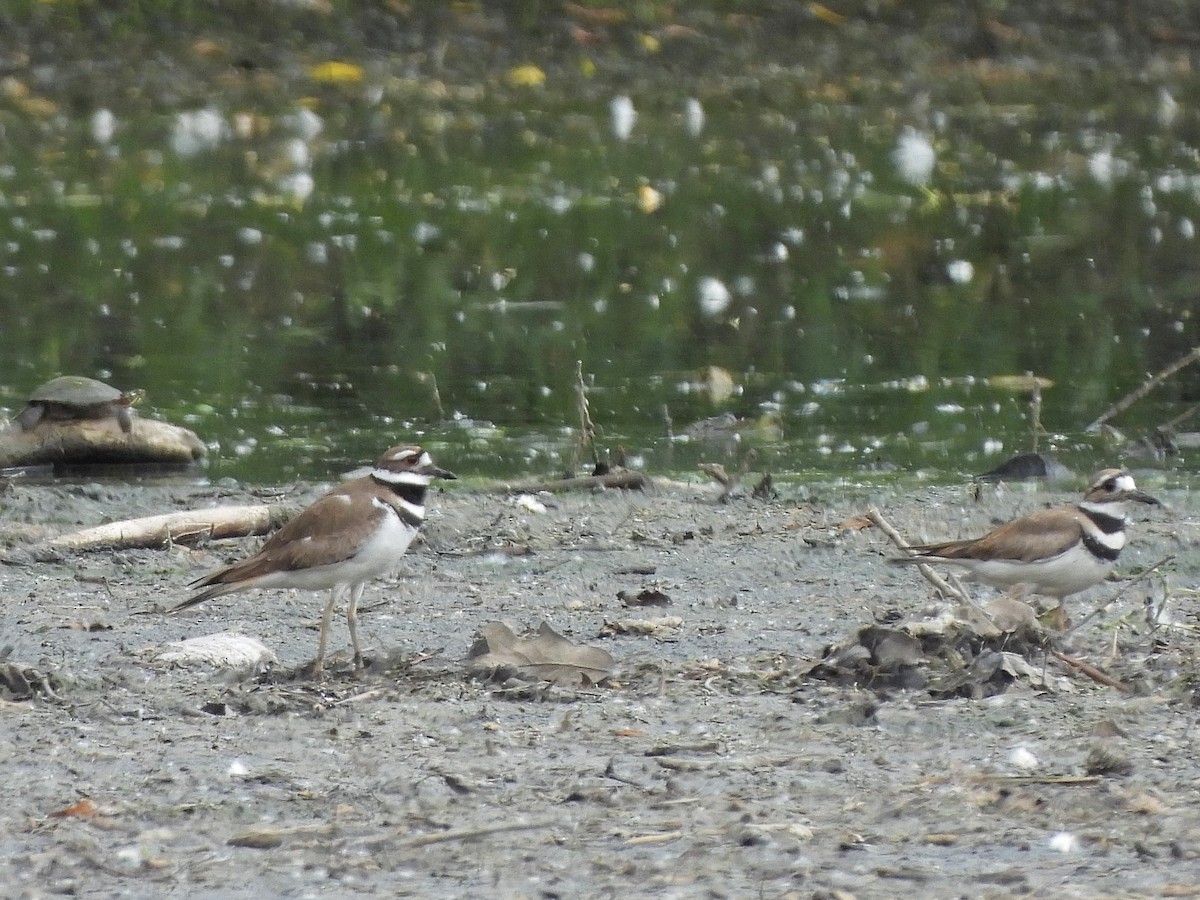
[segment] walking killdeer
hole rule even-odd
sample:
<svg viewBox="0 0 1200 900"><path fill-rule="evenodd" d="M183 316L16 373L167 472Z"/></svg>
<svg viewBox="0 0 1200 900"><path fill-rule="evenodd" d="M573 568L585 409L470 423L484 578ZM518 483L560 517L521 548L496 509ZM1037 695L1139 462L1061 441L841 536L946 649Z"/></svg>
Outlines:
<svg viewBox="0 0 1200 900"><path fill-rule="evenodd" d="M426 489L434 478L453 479L457 476L434 465L428 453L415 446L397 446L384 453L366 476L347 482L322 496L276 532L255 555L202 577L189 585L203 590L168 611L175 612L219 596L253 588L289 588L332 591L321 620L318 649L312 674L321 673L332 612L340 597L349 591L347 618L357 671L364 663L357 634L357 607L366 582L391 570L412 541L424 519Z"/></svg>
<svg viewBox="0 0 1200 900"><path fill-rule="evenodd" d="M1126 543L1127 504L1132 501L1159 505L1159 501L1138 489L1130 473L1112 468L1100 471L1079 503L1040 511L1012 520L979 538L909 547L914 555L892 560L897 563L947 563L965 568L972 579L1005 589L1021 583L1031 591L1060 599L1104 581Z"/></svg>

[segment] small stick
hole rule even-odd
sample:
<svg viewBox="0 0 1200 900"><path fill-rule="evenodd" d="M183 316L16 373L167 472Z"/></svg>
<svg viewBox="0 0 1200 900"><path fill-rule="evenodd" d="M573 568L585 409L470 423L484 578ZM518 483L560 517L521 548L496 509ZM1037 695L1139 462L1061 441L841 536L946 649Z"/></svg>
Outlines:
<svg viewBox="0 0 1200 900"><path fill-rule="evenodd" d="M1093 432L1110 419L1122 412L1172 375L1189 364L1200 360L1200 344L1190 351L1148 379L1144 383L1127 394L1114 404L1085 429L1089 432Z"/></svg>
<svg viewBox="0 0 1200 900"><path fill-rule="evenodd" d="M507 493L526 493L576 491L593 491L601 489L619 489L644 490L651 484L650 479L641 472L627 470L614 472L599 476L589 475L544 481L512 483L500 482L489 486L489 490Z"/></svg>
<svg viewBox="0 0 1200 900"><path fill-rule="evenodd" d="M1062 640L1067 638L1110 606L1123 596L1131 589L1161 567L1174 560L1174 555L1169 555L1162 558L1146 569L1137 576L1125 584L1111 597L1098 606L1079 622L1062 634Z"/></svg>
<svg viewBox="0 0 1200 900"><path fill-rule="evenodd" d="M1031 433L1031 452L1037 454L1040 435L1042 431L1040 419L1042 404L1042 396L1040 384L1035 377L1029 405L1029 422ZM1027 373L1032 377L1033 372Z"/></svg>
<svg viewBox="0 0 1200 900"><path fill-rule="evenodd" d="M669 843L678 840L683 837L683 832L678 830L668 832L642 835L626 839L624 843L627 846L637 846L651 844L656 844Z"/></svg>
<svg viewBox="0 0 1200 900"><path fill-rule="evenodd" d="M979 612L983 612L966 593L955 588L930 567L923 563L918 563L917 568L924 578L943 596L955 598L975 608ZM883 516L877 508L873 507L867 511L867 518L877 527L900 549L906 551L910 549L910 545L906 540Z"/></svg>
<svg viewBox="0 0 1200 900"><path fill-rule="evenodd" d="M582 364L582 360L577 360L576 373L576 381L577 403L581 425L581 439L590 450L595 469L599 467L600 462L595 443L595 427L590 415L586 386L584 380Z"/></svg>
<svg viewBox="0 0 1200 900"><path fill-rule="evenodd" d="M1058 650L1052 650L1053 656L1068 666L1081 672L1097 682L1113 688L1125 693L1131 692L1131 688L1108 675L1096 667L1066 654Z"/></svg>
<svg viewBox="0 0 1200 900"><path fill-rule="evenodd" d="M550 820L536 820L531 822L511 823L503 823L482 827L453 829L443 832L420 835L400 842L398 846L405 848L418 848L440 843L471 840L476 838L517 831L537 830L551 827L555 823Z"/></svg>
<svg viewBox="0 0 1200 900"><path fill-rule="evenodd" d="M435 376L433 372L420 372L417 376L420 381L427 383L430 387L432 398L437 414L437 419L439 422L444 421L445 415L438 385Z"/></svg>
<svg viewBox="0 0 1200 900"><path fill-rule="evenodd" d="M993 783L1027 785L1048 784L1071 785L1085 785L1101 783L1102 777L1095 775L1012 775L985 773L963 775L938 775L925 778L920 783L924 785L940 784L961 781L972 783Z"/></svg>
<svg viewBox="0 0 1200 900"><path fill-rule="evenodd" d="M1200 409L1200 404L1197 404L1163 424L1156 427L1159 432L1174 432L1177 427L1197 413Z"/></svg>

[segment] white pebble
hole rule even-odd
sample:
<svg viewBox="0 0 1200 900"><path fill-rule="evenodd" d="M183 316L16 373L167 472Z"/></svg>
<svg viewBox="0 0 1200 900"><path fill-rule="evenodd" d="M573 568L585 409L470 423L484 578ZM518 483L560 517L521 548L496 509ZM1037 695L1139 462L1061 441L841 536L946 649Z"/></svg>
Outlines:
<svg viewBox="0 0 1200 900"><path fill-rule="evenodd" d="M1073 834L1065 831L1053 834L1048 842L1051 849L1061 853L1070 853L1076 851L1079 845L1078 838Z"/></svg>
<svg viewBox="0 0 1200 900"><path fill-rule="evenodd" d="M1026 771L1031 771L1037 769L1040 764L1036 756L1027 748L1023 746L1018 746L1011 751L1009 755L1009 761L1012 766L1018 769Z"/></svg>
<svg viewBox="0 0 1200 900"><path fill-rule="evenodd" d="M515 501L516 505L532 513L539 514L543 514L547 511L547 507L533 496L529 494L520 494Z"/></svg>

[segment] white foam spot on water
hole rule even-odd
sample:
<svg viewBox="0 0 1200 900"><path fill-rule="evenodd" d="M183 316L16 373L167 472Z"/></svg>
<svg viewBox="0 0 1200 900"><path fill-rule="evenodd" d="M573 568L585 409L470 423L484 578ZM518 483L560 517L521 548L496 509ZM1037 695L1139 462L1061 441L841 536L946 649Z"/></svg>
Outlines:
<svg viewBox="0 0 1200 900"><path fill-rule="evenodd" d="M714 317L723 313L728 307L731 300L731 293L729 289L720 279L709 276L704 276L697 281L698 301L701 311L706 315Z"/></svg>
<svg viewBox="0 0 1200 900"><path fill-rule="evenodd" d="M705 113L701 102L695 98L689 98L685 101L684 110L684 124L686 132L692 137L698 137L704 129L705 121Z"/></svg>
<svg viewBox="0 0 1200 900"><path fill-rule="evenodd" d="M614 136L619 140L624 141L628 140L637 121L637 113L632 101L627 95L619 95L610 100L610 109L611 125Z"/></svg>
<svg viewBox="0 0 1200 900"><path fill-rule="evenodd" d="M947 277L955 284L966 284L972 281L974 276L974 267L968 260L957 259L949 262L946 266Z"/></svg>
<svg viewBox="0 0 1200 900"><path fill-rule="evenodd" d="M925 185L930 181L936 162L936 153L928 137L912 128L907 128L900 136L891 156L897 172L902 179L912 185Z"/></svg>
<svg viewBox="0 0 1200 900"><path fill-rule="evenodd" d="M177 113L171 136L171 146L175 153L181 156L188 157L217 146L229 135L229 129L220 112L213 107Z"/></svg>
<svg viewBox="0 0 1200 900"><path fill-rule="evenodd" d="M93 141L99 144L106 144L111 141L115 133L117 122L115 115L105 107L94 111L90 121L90 128Z"/></svg>

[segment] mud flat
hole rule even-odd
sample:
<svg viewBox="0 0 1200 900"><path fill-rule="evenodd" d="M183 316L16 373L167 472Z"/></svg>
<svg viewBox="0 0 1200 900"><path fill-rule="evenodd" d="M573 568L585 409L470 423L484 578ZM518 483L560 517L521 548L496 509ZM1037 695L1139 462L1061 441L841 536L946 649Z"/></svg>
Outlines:
<svg viewBox="0 0 1200 900"><path fill-rule="evenodd" d="M917 615L934 600L915 571L885 566L889 544L854 518L875 505L914 537L962 536L1075 494L1025 489L975 500L966 489L827 488L783 482L778 499L716 503L709 484L556 496L541 513L496 494L462 489L433 495L425 536L392 577L369 585L359 626L373 664L359 679L348 668L344 621L332 630L333 672L321 683L294 674L313 657L322 597L278 591L225 598L172 617L155 611L180 599L190 579L253 548L255 537L164 549L70 554L42 549L41 538L116 518L264 499L258 493L207 486L25 486L8 489L1 514L9 564L0 568L0 763L0 881L5 896L169 896L826 897L1189 896L1200 891L1200 772L1194 695L1197 676L1198 501L1189 493L1159 490L1170 509L1140 511L1120 569L1131 574L1169 554L1167 610L1177 626L1150 629L1142 611L1147 593L1162 601L1163 582L1150 577L1065 641L1063 649L1118 679L1127 691L1101 684L1047 657L1031 660L1045 684L1021 678L986 699L934 699L928 692L836 683L810 675L828 645L846 641L863 625ZM605 648L620 664L611 682L574 688L513 680L488 683L469 679L462 663L479 629L496 620L526 632L545 620L571 641ZM226 630L257 638L279 660L262 671L167 664L156 656L169 643ZM1076 619L1117 590L1106 584L1068 601ZM319 490L305 485L287 498L304 502ZM660 606L628 605L643 591Z"/></svg>

